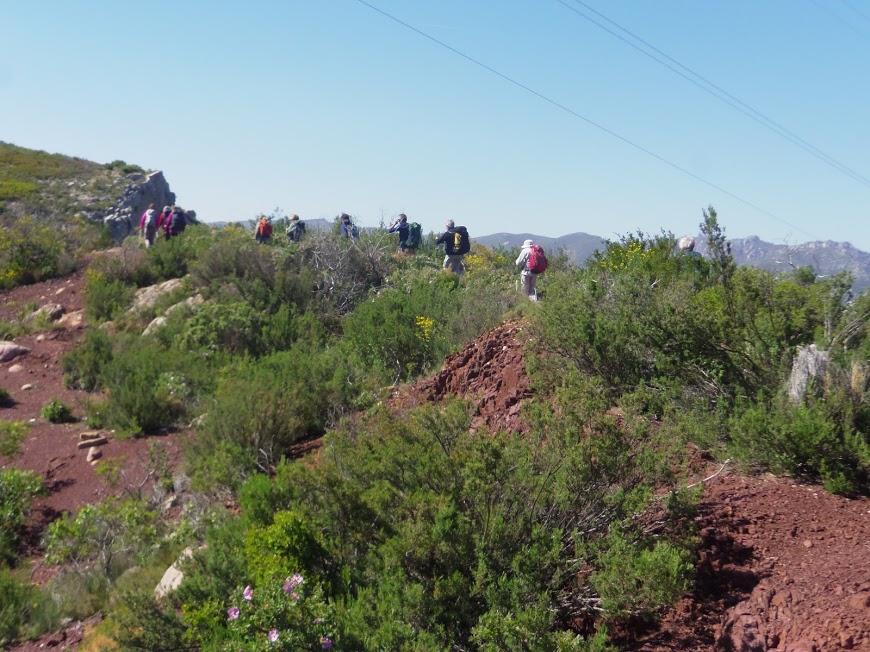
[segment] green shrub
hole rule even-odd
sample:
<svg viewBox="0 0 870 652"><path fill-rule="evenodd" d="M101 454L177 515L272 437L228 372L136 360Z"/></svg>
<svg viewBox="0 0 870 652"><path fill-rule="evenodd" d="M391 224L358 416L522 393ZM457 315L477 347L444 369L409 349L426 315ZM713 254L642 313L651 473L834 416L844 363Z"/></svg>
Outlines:
<svg viewBox="0 0 870 652"><path fill-rule="evenodd" d="M213 455L226 458L235 469L236 482L256 469L270 470L300 438L321 434L327 426L337 423L339 418L354 407L361 391L354 373L339 348L321 349L306 342L259 360L242 363L224 379L207 414L204 429L199 433L196 446L191 449L193 466L201 475L214 464L207 460Z"/></svg>
<svg viewBox="0 0 870 652"><path fill-rule="evenodd" d="M205 359L202 355L175 350L168 350L152 339L133 336L121 340L118 350L102 372L102 383L109 395L104 417L124 435L138 436L172 426L196 404L202 394L208 391L215 381L212 374L211 359Z"/></svg>
<svg viewBox="0 0 870 652"><path fill-rule="evenodd" d="M763 400L738 405L737 414L730 420L732 449L739 458L768 468L775 472L822 480L829 490L845 494L870 491L870 442L865 434L855 429L854 412L844 396L833 396L823 402L794 406L782 401L768 402Z"/></svg>
<svg viewBox="0 0 870 652"><path fill-rule="evenodd" d="M150 546L157 540L156 514L152 512L140 501L130 499L117 502L108 501L95 505L84 506L74 515L52 522L48 528L46 552L49 562L69 564L80 570L94 569L111 581L115 579L126 569L140 562L150 551Z"/></svg>
<svg viewBox="0 0 870 652"><path fill-rule="evenodd" d="M22 421L16 421L0 420L0 455L10 458L17 456L20 451L21 444L29 432L30 426Z"/></svg>
<svg viewBox="0 0 870 652"><path fill-rule="evenodd" d="M17 552L18 541L33 499L38 496L46 495L47 491L42 482L41 478L32 472L10 468L0 470L0 560L10 564L14 562Z"/></svg>
<svg viewBox="0 0 870 652"><path fill-rule="evenodd" d="M58 610L51 596L42 592L37 586L17 579L9 570L0 568L0 596L4 596L0 603L0 645L4 646L20 639L30 639L57 628L59 623Z"/></svg>
<svg viewBox="0 0 870 652"><path fill-rule="evenodd" d="M74 422L77 420L73 414L71 408L58 399L54 398L43 406L41 413L43 418L49 422L58 424Z"/></svg>
<svg viewBox="0 0 870 652"><path fill-rule="evenodd" d="M95 269L89 269L86 275L84 288L85 292L85 302L84 309L85 315L93 324L111 320L119 316L131 306L135 289L120 280L111 280L101 272Z"/></svg>
<svg viewBox="0 0 870 652"><path fill-rule="evenodd" d="M0 387L0 407L9 407L14 405L14 401L9 393L7 389Z"/></svg>
<svg viewBox="0 0 870 652"><path fill-rule="evenodd" d="M244 553L250 577L255 583L262 584L284 577L288 568L312 570L319 569L323 572L325 554L306 520L291 511L280 511L274 515L272 523L267 526L252 526L246 532Z"/></svg>
<svg viewBox="0 0 870 652"><path fill-rule="evenodd" d="M64 373L64 383L67 388L94 392L102 387L102 374L113 358L112 343L106 332L100 329L89 329L86 333L82 343L63 357L62 366Z"/></svg>
<svg viewBox="0 0 870 652"><path fill-rule="evenodd" d="M606 551L600 557L600 569L590 576L589 581L601 597L601 606L610 622L622 620L630 616L637 616L648 620L654 617L659 610L672 604L690 588L693 577L693 566L690 552L667 541L656 542L652 547L647 547L638 542L631 542L617 534L608 539Z"/></svg>

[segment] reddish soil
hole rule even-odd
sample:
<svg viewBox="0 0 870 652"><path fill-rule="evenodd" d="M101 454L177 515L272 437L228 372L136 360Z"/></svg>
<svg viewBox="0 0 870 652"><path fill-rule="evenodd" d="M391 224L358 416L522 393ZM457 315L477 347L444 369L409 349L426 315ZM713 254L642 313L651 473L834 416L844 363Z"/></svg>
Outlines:
<svg viewBox="0 0 870 652"><path fill-rule="evenodd" d="M520 419L521 408L531 395L524 360L524 350L528 337L523 321L506 322L466 345L464 349L446 359L442 370L433 376L419 381L402 390L393 400L397 407L409 407L427 402L439 401L449 397L459 397L469 402L472 418L472 428L476 430L484 425L489 431L504 430L523 433L527 429Z"/></svg>
<svg viewBox="0 0 870 652"><path fill-rule="evenodd" d="M827 494L823 489L769 477L743 477L725 473L706 484L698 521L701 542L696 586L653 628L637 628L620 643L627 650L649 652L678 651L805 652L836 650L870 651L870 499L849 500ZM39 415L43 403L55 396L68 402L80 417L86 394L63 389L59 359L81 336L81 328L56 328L40 339L34 334L17 341L33 349L26 356L0 365L0 386L7 388L17 402L12 408L0 408L0 419L36 419L19 458L2 462L42 473L51 489L51 496L38 502L35 533L58 513L100 500L111 492L85 460L85 452L76 448L77 435L85 425L46 425ZM490 332L447 359L443 371L396 394L390 403L401 408L456 395L470 402L473 412L473 426L524 432L518 413L530 394L522 355L527 338L522 322L510 322ZM0 319L8 319L30 300L40 304L57 301L71 311L80 307L80 276L18 289L0 296ZM104 449L105 458L127 455L129 473L141 472L148 440L112 441ZM22 652L51 647L75 649L82 636L80 623L65 631L9 649ZM169 436L162 441L177 454L177 441ZM24 368L15 374L8 369L16 363ZM23 384L33 384L32 390L20 390Z"/></svg>
<svg viewBox="0 0 870 652"><path fill-rule="evenodd" d="M52 329L15 338L15 342L30 349L29 353L0 365L0 386L9 392L14 402L11 407L0 407L0 419L22 421L32 425L18 456L12 459L0 457L0 464L33 471L42 476L50 495L35 502L26 543L33 558L33 579L40 582L51 576L52 571L41 564L40 540L45 525L66 512L73 512L82 505L96 503L111 495L138 489L145 475L148 446L152 438L119 441L112 432L104 432L110 443L100 447L102 458L94 465L87 462L87 449L78 449L79 433L89 430L84 422L86 403L96 397L85 392L69 390L63 386L62 356L75 347L83 335L84 327L80 324L56 324ZM27 303L38 307L51 303L60 303L68 314L83 308L81 290L83 273L79 272L69 277L18 288L0 295L0 320L14 321ZM71 407L78 421L70 424L52 424L41 417L42 407L55 397ZM112 488L95 471L107 461L120 459L120 482ZM180 458L177 436L159 437L173 464Z"/></svg>

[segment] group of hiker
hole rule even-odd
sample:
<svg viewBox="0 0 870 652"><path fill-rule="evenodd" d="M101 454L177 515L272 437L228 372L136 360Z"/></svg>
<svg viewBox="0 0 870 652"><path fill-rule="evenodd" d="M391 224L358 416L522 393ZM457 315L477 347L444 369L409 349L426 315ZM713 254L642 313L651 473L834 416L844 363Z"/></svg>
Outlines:
<svg viewBox="0 0 870 652"><path fill-rule="evenodd" d="M465 270L464 260L470 249L470 238L466 226L456 226L451 218L445 224L445 231L436 239L435 244L444 246L445 255L443 263L443 269L459 275L463 274ZM515 264L521 268L521 286L523 294L533 301L537 301L538 297L536 286L537 276L546 270L548 262L542 248L530 240L525 240ZM398 253L405 255L413 255L422 243L422 231L420 223L408 221L407 215L401 212L388 229L388 233L398 233ZM271 218L261 214L253 232L258 243L268 243L271 239L273 230ZM359 238L359 230L348 213L342 213L339 217L339 233L341 237ZM295 213L290 219L286 234L290 241L299 242L305 233L305 224Z"/></svg>
<svg viewBox="0 0 870 652"><path fill-rule="evenodd" d="M179 235L185 230L187 221L184 210L177 206L164 206L163 211L158 214L155 203L151 203L140 218L139 233L145 239L147 248L153 246L157 234L162 231L166 241L173 237Z"/></svg>

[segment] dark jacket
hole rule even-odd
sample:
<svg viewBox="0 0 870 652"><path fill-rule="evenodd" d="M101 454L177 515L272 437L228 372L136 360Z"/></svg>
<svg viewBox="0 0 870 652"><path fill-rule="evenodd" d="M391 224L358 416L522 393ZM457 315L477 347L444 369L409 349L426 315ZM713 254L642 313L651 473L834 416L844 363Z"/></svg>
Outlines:
<svg viewBox="0 0 870 652"><path fill-rule="evenodd" d="M455 234L457 231L455 227L449 228L438 238L435 243L437 245L444 244L446 255L455 255L454 245L455 241Z"/></svg>
<svg viewBox="0 0 870 652"><path fill-rule="evenodd" d="M409 234L409 224L406 222L403 223L401 222L396 224L389 229L389 233L398 232L399 236L399 244L403 246L406 242Z"/></svg>

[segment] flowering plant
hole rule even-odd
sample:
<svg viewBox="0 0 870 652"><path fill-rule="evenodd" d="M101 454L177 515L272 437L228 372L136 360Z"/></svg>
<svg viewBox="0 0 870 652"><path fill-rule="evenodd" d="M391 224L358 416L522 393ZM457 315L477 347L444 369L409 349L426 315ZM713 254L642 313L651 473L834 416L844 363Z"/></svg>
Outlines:
<svg viewBox="0 0 870 652"><path fill-rule="evenodd" d="M234 595L226 614L230 636L222 648L228 652L242 649L252 652L277 652L287 650L303 650L318 651L334 648L332 620L332 612L318 583L307 582L301 574L297 573L282 579L276 579L261 586L247 586Z"/></svg>

